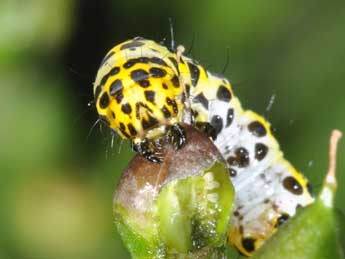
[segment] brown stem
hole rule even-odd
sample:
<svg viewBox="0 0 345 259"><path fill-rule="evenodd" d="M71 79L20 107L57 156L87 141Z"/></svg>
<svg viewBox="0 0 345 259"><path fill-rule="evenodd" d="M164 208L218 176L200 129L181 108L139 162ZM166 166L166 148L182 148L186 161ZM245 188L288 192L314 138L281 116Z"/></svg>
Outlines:
<svg viewBox="0 0 345 259"><path fill-rule="evenodd" d="M336 161L337 147L339 139L342 137L342 133L338 130L334 129L336 130L333 130L330 138L329 157L329 166L326 182L330 184L336 184L336 179L335 175L336 169Z"/></svg>

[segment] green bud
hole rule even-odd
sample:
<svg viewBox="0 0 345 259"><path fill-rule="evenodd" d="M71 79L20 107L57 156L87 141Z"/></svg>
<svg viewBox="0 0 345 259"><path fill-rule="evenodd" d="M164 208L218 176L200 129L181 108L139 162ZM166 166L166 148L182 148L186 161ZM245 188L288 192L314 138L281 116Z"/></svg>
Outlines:
<svg viewBox="0 0 345 259"><path fill-rule="evenodd" d="M152 163L137 155L131 162L123 174L114 196L114 209L115 221L117 228L133 258L225 258L224 252L234 193L228 172L222 157L211 141L203 134L191 127L186 126L187 142L181 149L175 150L165 137L162 141L162 151L165 161L161 164Z"/></svg>

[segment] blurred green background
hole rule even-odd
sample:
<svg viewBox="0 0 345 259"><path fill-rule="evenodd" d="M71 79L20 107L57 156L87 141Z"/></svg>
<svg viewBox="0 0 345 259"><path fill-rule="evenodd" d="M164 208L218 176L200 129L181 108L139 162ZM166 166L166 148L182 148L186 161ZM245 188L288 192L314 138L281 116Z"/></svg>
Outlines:
<svg viewBox="0 0 345 259"><path fill-rule="evenodd" d="M140 0L133 1L87 0L73 1L49 0L0 0L0 205L0 258L129 258L114 227L112 216L112 195L121 172L133 155L127 141L116 140L112 149L109 131L96 127L88 137L90 129L97 118L95 109L87 105L92 99L92 84L101 59L112 46L136 35L169 43L169 17L173 18L176 42L192 49L189 55L198 60L210 70L221 73L229 57L229 62L225 74L230 80L244 107L252 109L269 119L288 159L308 177L317 193L327 168L328 158L328 138L333 127L345 131L345 1L293 1L257 0L176 1ZM339 148L338 163L339 185L337 207L345 211L345 141ZM273 107L266 109L273 95Z"/></svg>

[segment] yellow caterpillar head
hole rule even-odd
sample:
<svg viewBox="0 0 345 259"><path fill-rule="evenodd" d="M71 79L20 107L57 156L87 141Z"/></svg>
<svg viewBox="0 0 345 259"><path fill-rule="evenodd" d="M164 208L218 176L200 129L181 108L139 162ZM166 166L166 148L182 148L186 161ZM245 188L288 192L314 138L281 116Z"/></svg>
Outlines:
<svg viewBox="0 0 345 259"><path fill-rule="evenodd" d="M175 54L171 52L166 48L154 42L140 38L136 38L120 44L111 49L103 60L97 74L94 86L94 93L97 111L100 117L104 121L123 138L143 138L148 136L148 132L165 125L169 125L178 120L181 115L182 109L181 95L183 91L182 84L178 76L178 68ZM150 135L155 135L151 131Z"/></svg>

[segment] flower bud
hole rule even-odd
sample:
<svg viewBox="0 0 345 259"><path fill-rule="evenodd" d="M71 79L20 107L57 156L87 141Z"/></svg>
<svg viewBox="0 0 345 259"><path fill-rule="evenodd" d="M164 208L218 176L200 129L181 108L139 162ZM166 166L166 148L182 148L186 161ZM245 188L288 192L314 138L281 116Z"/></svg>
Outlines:
<svg viewBox="0 0 345 259"><path fill-rule="evenodd" d="M161 164L152 163L137 154L124 172L116 189L113 202L114 208L115 222L119 232L125 244L134 258L225 258L224 254L226 239L233 201L234 193L227 168L220 153L206 135L189 126L185 125L187 141L182 148L176 150L170 143L167 135L156 141L156 146L159 146L164 159Z"/></svg>

